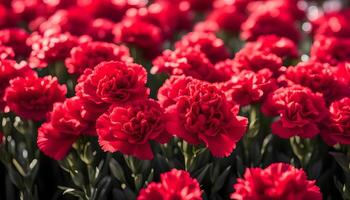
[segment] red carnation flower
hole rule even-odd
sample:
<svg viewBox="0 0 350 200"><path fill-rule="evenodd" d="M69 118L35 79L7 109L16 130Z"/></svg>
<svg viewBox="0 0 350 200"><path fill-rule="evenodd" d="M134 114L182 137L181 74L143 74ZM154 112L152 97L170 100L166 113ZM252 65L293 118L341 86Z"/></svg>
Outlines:
<svg viewBox="0 0 350 200"><path fill-rule="evenodd" d="M233 185L235 192L231 196L231 200L283 200L322 200L322 195L318 186L317 187L314 180L307 180L307 176L305 172L301 169L297 169L292 166L288 164L282 163L274 163L264 169L258 168L250 168L246 169L243 179L239 178L237 183Z"/></svg>
<svg viewBox="0 0 350 200"><path fill-rule="evenodd" d="M230 102L231 100L234 104L238 104L244 106L261 102L269 93L277 89L276 81L272 77L272 72L266 68L255 73L254 71L244 70L238 74L233 76L231 80L224 83L222 85L220 88L225 92L227 97Z"/></svg>
<svg viewBox="0 0 350 200"><path fill-rule="evenodd" d="M128 18L124 20L115 26L114 30L115 38L116 43L125 43L130 45L134 45L142 49L145 56L152 57L159 53L163 40L161 30L160 28L150 23L139 20L133 20Z"/></svg>
<svg viewBox="0 0 350 200"><path fill-rule="evenodd" d="M153 153L149 141L153 140L162 143L167 143L171 137L165 130L164 112L157 102L150 99L148 100L137 101L124 106L119 106L115 105L110 107L108 111L106 112L97 119L96 128L99 139L99 143L103 150L111 152L119 151L124 154L132 155L140 159L145 159L149 160L153 159Z"/></svg>
<svg viewBox="0 0 350 200"><path fill-rule="evenodd" d="M283 63L281 58L275 54L264 50L256 50L253 48L244 48L236 54L234 59L233 60L233 70L236 71L240 71L244 69L250 70L256 72L262 69L267 68L273 72L274 74L278 74L279 72L280 67L281 69Z"/></svg>
<svg viewBox="0 0 350 200"><path fill-rule="evenodd" d="M346 97L338 101L333 102L330 107L329 110L330 114L328 118L322 123L323 127L321 133L321 135L323 139L326 143L330 145L341 144L349 145L350 143L350 98Z"/></svg>
<svg viewBox="0 0 350 200"><path fill-rule="evenodd" d="M345 83L336 76L336 68L331 66L326 63L324 64L316 62L308 62L304 63L300 63L296 66L287 68L285 74L279 77L279 81L285 84L291 85L298 84L310 88L314 92L318 92L322 93L324 98L327 103L330 103L336 100L350 95L349 90L350 89L349 85Z"/></svg>
<svg viewBox="0 0 350 200"><path fill-rule="evenodd" d="M98 64L103 61L119 61L131 63L132 59L130 56L128 47L122 46L118 46L114 44L110 43L98 42L88 42L79 45L79 46L73 48L70 53L70 57L66 58L65 63L69 73L82 74L86 68L93 68Z"/></svg>
<svg viewBox="0 0 350 200"><path fill-rule="evenodd" d="M302 137L306 138L310 138L314 136L320 132L318 127L318 123L326 117L327 113L327 109L325 105L324 99L320 93L314 93L308 88L298 85L294 85L289 87L282 87L271 93L263 105L262 110L264 114L272 116L279 115L280 119L274 122L271 127L273 133L283 138L289 138L296 135Z"/></svg>
<svg viewBox="0 0 350 200"><path fill-rule="evenodd" d="M183 50L184 50L191 47L196 47L200 49L212 63L216 63L217 62L225 59L229 57L229 53L222 40L216 37L215 34L210 33L196 32L191 32L186 35L182 37L180 41L176 42L175 45L176 49Z"/></svg>
<svg viewBox="0 0 350 200"><path fill-rule="evenodd" d="M186 91L182 89L187 87L186 86L186 85L195 80L191 77L182 75L184 76L172 76L164 82L163 87L159 88L157 97L160 104L163 108L166 108L177 103L177 97L182 95L183 94L181 93Z"/></svg>
<svg viewBox="0 0 350 200"><path fill-rule="evenodd" d="M202 192L199 184L197 180L192 178L188 172L182 170L172 169L171 171L161 174L161 182L159 183L151 182L147 187L142 189L138 195L137 200L161 200L159 199L166 200L202 200Z"/></svg>
<svg viewBox="0 0 350 200"><path fill-rule="evenodd" d="M221 81L221 76L218 71L216 71L213 65L206 56L206 55L197 48L190 48L185 49L177 49L174 51L169 50L165 50L162 55L156 58L153 62L153 66L150 72L154 74L157 73L167 73L171 75L182 75L191 76L198 79L212 82Z"/></svg>
<svg viewBox="0 0 350 200"><path fill-rule="evenodd" d="M42 36L34 32L30 37L27 42L31 46L32 50L29 58L29 62L32 68L42 68L46 67L49 63L57 61L61 61L68 57L70 50L78 44L78 39L67 33L56 35L44 35Z"/></svg>
<svg viewBox="0 0 350 200"><path fill-rule="evenodd" d="M92 37L92 39L98 41L102 41L111 43L114 42L114 37L113 30L115 25L114 22L110 21L106 19L100 18L96 18L98 19L94 19L88 31L88 35Z"/></svg>
<svg viewBox="0 0 350 200"><path fill-rule="evenodd" d="M103 18L108 19L112 21L118 22L122 19L125 14L126 11L131 8L136 8L145 7L148 1L146 0L117 0L119 1L111 0L99 0L97 1L86 1L87 3L86 8L89 13L96 18Z"/></svg>
<svg viewBox="0 0 350 200"><path fill-rule="evenodd" d="M9 109L21 117L38 121L46 118L46 114L51 110L54 103L63 101L65 99L66 91L66 87L58 84L57 78L48 76L42 78L35 76L27 76L23 77L18 77L10 81L10 86L6 88L4 99Z"/></svg>
<svg viewBox="0 0 350 200"><path fill-rule="evenodd" d="M264 51L275 54L280 57L284 59L287 58L297 58L299 54L297 45L291 40L287 38L283 37L280 37L276 35L263 35L258 38L255 42L248 42L245 46L241 51L247 51L248 54L253 51L259 50L260 51Z"/></svg>
<svg viewBox="0 0 350 200"><path fill-rule="evenodd" d="M76 88L77 95L82 98L83 101L87 101L87 105L92 102L96 107L95 109L106 108L113 103L123 104L135 100L144 99L149 95L149 91L146 87L147 74L145 70L141 65L130 63L125 63L117 61L112 61L108 62L103 62L99 64L93 69L86 69L83 75L79 79Z"/></svg>
<svg viewBox="0 0 350 200"><path fill-rule="evenodd" d="M311 59L319 62L328 63L332 65L337 65L338 63L345 62L349 62L350 60L350 39L330 37L318 36L315 40L311 48Z"/></svg>
<svg viewBox="0 0 350 200"><path fill-rule="evenodd" d="M289 14L288 12L284 12L276 8L266 8L257 10L251 13L247 20L243 23L241 27L242 31L241 34L241 38L245 40L256 40L259 36L263 35L267 35L274 34L278 36L286 37L296 42L298 42L300 38L300 34L296 28L294 24L294 20Z"/></svg>
<svg viewBox="0 0 350 200"><path fill-rule="evenodd" d="M317 36L322 35L330 37L345 38L349 38L350 34L350 24L348 20L350 16L350 9L344 9L344 10L333 12L328 13L316 19L311 21L312 25L312 29L313 33Z"/></svg>
<svg viewBox="0 0 350 200"><path fill-rule="evenodd" d="M226 2L220 4L216 2L214 3L217 3L215 7L208 15L206 19L206 21L211 21L216 23L219 28L219 29L223 29L223 30L235 33L239 32L241 25L246 19L247 17L245 11L238 6L237 7L236 3L231 3L235 1L224 1Z"/></svg>
<svg viewBox="0 0 350 200"><path fill-rule="evenodd" d="M174 33L174 31L182 28L191 27L190 21L189 8L185 6L177 5L179 4L172 2L162 1L153 3L146 7L130 9L126 12L126 18L133 20L146 22L159 27L162 33L163 37L171 39Z"/></svg>
<svg viewBox="0 0 350 200"><path fill-rule="evenodd" d="M221 157L228 156L233 150L237 141L242 137L246 130L247 119L236 115L236 112L233 112L232 107L227 100L224 93L212 84L211 84L194 79L192 81L186 84L179 84L175 87L171 88L169 94L178 94L178 96L173 99L177 103L166 108L167 120L167 129L170 133L179 137L192 144L197 145L203 143L207 146L214 156Z"/></svg>
<svg viewBox="0 0 350 200"><path fill-rule="evenodd" d="M10 85L10 80L19 77L31 76L35 74L35 72L31 69L28 66L25 62L18 64L15 61L11 60L1 60L0 58L0 112L1 112L5 109L6 104L3 99L5 93L5 89Z"/></svg>
<svg viewBox="0 0 350 200"><path fill-rule="evenodd" d="M86 122L88 121L83 120L81 116L82 102L78 97L73 97L65 100L63 103L58 103L54 104L53 111L50 113L48 122L42 124L38 131L38 135L37 144L40 150L46 155L51 157L56 160L61 160L66 156L72 145L82 134L88 134L93 135L95 131L93 124Z"/></svg>
<svg viewBox="0 0 350 200"><path fill-rule="evenodd" d="M30 47L26 45L26 41L29 36L29 34L25 31L23 29L17 28L11 28L7 29L4 29L0 30L0 44L10 47L14 50L16 56L26 57L30 55L31 49Z"/></svg>
<svg viewBox="0 0 350 200"><path fill-rule="evenodd" d="M81 7L73 7L71 8L58 10L45 21L40 25L39 29L41 33L49 32L52 34L58 34L66 32L68 32L73 35L79 36L87 33L92 22L92 19L90 15L87 15L85 10Z"/></svg>

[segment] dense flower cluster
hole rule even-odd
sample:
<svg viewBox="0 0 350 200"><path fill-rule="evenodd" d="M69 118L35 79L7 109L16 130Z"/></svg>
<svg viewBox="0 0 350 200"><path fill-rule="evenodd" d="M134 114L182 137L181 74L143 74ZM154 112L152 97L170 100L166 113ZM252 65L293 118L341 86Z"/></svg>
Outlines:
<svg viewBox="0 0 350 200"><path fill-rule="evenodd" d="M324 0L68 0L2 0L0 4L0 149L0 160L6 168L0 177L8 177L18 189L22 198L30 196L36 183L43 184L35 179L37 172L33 166L42 161L40 152L56 161L73 179L68 183L78 188L66 188L64 192L83 199L111 199L116 196L121 199L154 200L191 200L214 199L253 200L322 200L320 187L325 199L340 198L340 194L350 192L347 167L349 163L350 126L350 9L343 3ZM242 179L244 167L269 166L265 168L247 168ZM317 181L307 180L307 174ZM52 162L44 156L45 162ZM52 165L44 163L43 168ZM0 186L0 200L3 193Z"/></svg>

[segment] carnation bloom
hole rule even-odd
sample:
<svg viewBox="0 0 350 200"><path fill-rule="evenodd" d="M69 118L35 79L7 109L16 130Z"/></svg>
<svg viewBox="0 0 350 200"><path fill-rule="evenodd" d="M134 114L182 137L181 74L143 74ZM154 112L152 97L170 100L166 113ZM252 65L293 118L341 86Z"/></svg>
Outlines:
<svg viewBox="0 0 350 200"><path fill-rule="evenodd" d="M333 67L326 63L310 62L300 63L294 67L288 67L283 75L278 78L280 83L290 85L297 84L308 87L314 92L318 92L322 93L326 103L330 103L345 96L350 96L350 88L348 84L343 82L336 74L336 67Z"/></svg>
<svg viewBox="0 0 350 200"><path fill-rule="evenodd" d="M73 48L70 52L70 57L66 58L65 63L69 73L82 74L86 68L94 68L98 64L103 61L113 61L132 62L132 58L130 56L128 48L124 46L118 46L114 44L110 43L100 42L88 42L79 45Z"/></svg>
<svg viewBox="0 0 350 200"><path fill-rule="evenodd" d="M226 95L228 100L233 102L233 104L238 104L242 106L246 106L247 105L261 102L269 93L277 89L277 85L275 79L272 78L272 72L267 69L263 69L255 73L254 71L244 70L238 74L233 76L230 80L222 84L220 88L224 91Z"/></svg>
<svg viewBox="0 0 350 200"><path fill-rule="evenodd" d="M103 62L99 64L93 69L86 69L83 75L79 78L76 90L77 95L82 98L82 100L87 102L87 105L93 103L93 109L107 108L112 103L122 104L139 99L144 99L149 95L149 91L146 87L147 74L145 70L141 65L130 63L125 63L117 61L111 61L109 62Z"/></svg>
<svg viewBox="0 0 350 200"><path fill-rule="evenodd" d="M227 49L225 46L223 41L215 36L215 34L211 33L195 32L191 32L186 35L182 37L180 41L176 42L175 45L176 49L180 49L184 50L191 47L198 47L206 56L212 63L216 63L217 62L225 59L229 57L229 54Z"/></svg>
<svg viewBox="0 0 350 200"><path fill-rule="evenodd" d="M38 130L38 135L37 144L40 150L46 155L56 160L60 160L64 158L70 149L73 143L83 134L94 134L94 124L89 123L81 117L82 102L78 97L74 97L65 100L63 103L55 103L52 112L50 113L48 121L42 125Z"/></svg>
<svg viewBox="0 0 350 200"><path fill-rule="evenodd" d="M327 109L325 105L325 101L320 93L313 93L309 88L298 85L294 85L289 87L283 87L276 90L268 96L262 107L262 112L266 115L274 116L279 115L281 118L271 124L272 132L283 138L289 138L293 136L298 136L306 138L310 138L314 136L320 132L318 125L318 123L326 117L327 113Z"/></svg>
<svg viewBox="0 0 350 200"><path fill-rule="evenodd" d="M27 47L26 41L29 36L29 34L25 31L23 29L17 28L11 28L7 29L4 29L0 30L0 44L10 47L14 50L16 56L26 57L29 56L31 49L28 45Z"/></svg>
<svg viewBox="0 0 350 200"><path fill-rule="evenodd" d="M206 21L208 21L215 22L219 28L219 29L223 29L223 30L235 33L239 31L242 23L246 20L247 17L245 12L238 6L237 5L228 3L228 1L225 1L224 4L217 4L213 10L209 13L206 19Z"/></svg>
<svg viewBox="0 0 350 200"><path fill-rule="evenodd" d="M74 37L68 33L64 33L56 35L44 35L42 36L34 32L26 42L31 46L32 50L29 58L29 62L32 68L43 68L47 66L47 64L57 61L62 61L68 56L71 49L78 44L78 38Z"/></svg>
<svg viewBox="0 0 350 200"><path fill-rule="evenodd" d="M5 89L10 85L10 80L19 77L31 76L35 74L35 72L31 69L29 67L26 63L23 62L19 64L12 60L1 60L0 58L0 111L1 113L4 109L6 104L3 99L5 93Z"/></svg>
<svg viewBox="0 0 350 200"><path fill-rule="evenodd" d="M112 42L114 41L114 37L113 30L115 25L114 22L108 20L103 18L98 18L93 20L89 28L88 33L89 36L93 38L92 39L97 41Z"/></svg>
<svg viewBox="0 0 350 200"><path fill-rule="evenodd" d="M126 11L131 8L137 8L146 6L146 5L148 1L146 0L117 0L119 1L111 0L100 0L96 1L86 1L87 5L85 6L89 14L90 12L92 16L96 18L103 18L108 19L112 21L118 22L122 19L125 14Z"/></svg>
<svg viewBox="0 0 350 200"><path fill-rule="evenodd" d="M221 81L222 75L220 75L213 65L203 52L201 52L198 48L194 47L189 47L185 49L177 49L174 51L169 50L165 50L162 55L153 60L153 66L150 72L154 74L157 73L167 73L171 75L182 75L191 76L198 79L207 81L212 82Z"/></svg>
<svg viewBox="0 0 350 200"><path fill-rule="evenodd" d="M194 79L186 84L174 81L172 82L178 85L174 87L170 84L165 85L162 87L169 87L169 94L176 97L173 97L175 104L171 105L166 108L167 120L167 129L170 133L183 139L188 143L196 145L204 143L214 156L219 157L228 156L234 149L237 141L242 137L246 130L247 119L236 115L238 114L233 110L232 106L227 100L224 93L212 84ZM179 77L178 78L183 79L183 77Z"/></svg>
<svg viewBox="0 0 350 200"><path fill-rule="evenodd" d="M262 8L251 13L247 20L243 23L241 27L242 31L241 34L241 38L245 40L256 40L259 36L263 35L267 35L274 34L280 36L289 38L294 41L298 42L300 38L300 34L296 28L294 24L294 20L288 12L284 12L277 8Z"/></svg>
<svg viewBox="0 0 350 200"><path fill-rule="evenodd" d="M160 52L161 47L163 40L161 30L160 28L148 22L143 22L145 21L132 19L127 18L116 25L114 29L115 38L115 42L120 43L125 43L130 45L134 45L139 48L142 49L145 56L152 57Z"/></svg>
<svg viewBox="0 0 350 200"><path fill-rule="evenodd" d="M171 39L174 33L174 31L178 30L182 28L191 27L190 20L189 9L188 7L179 5L176 3L164 1L155 2L146 7L130 9L126 12L125 18L129 18L131 20L137 20L149 23L159 27L162 33L163 37Z"/></svg>
<svg viewBox="0 0 350 200"><path fill-rule="evenodd" d="M264 169L258 168L249 168L245 170L244 178L239 178L237 183L233 185L235 192L231 194L231 199L234 200L304 200L322 200L322 195L318 186L315 185L315 181L308 180L305 172L301 169L297 169L290 165L285 163L274 163Z"/></svg>
<svg viewBox="0 0 350 200"><path fill-rule="evenodd" d="M160 181L159 183L151 182L147 187L142 189L138 195L137 200L161 200L159 199L166 200L202 200L202 191L200 190L200 186L197 180L191 177L188 172L182 170L172 169L171 171L161 174Z"/></svg>
<svg viewBox="0 0 350 200"><path fill-rule="evenodd" d="M132 155L140 159L144 159L151 160L153 157L153 153L151 149L150 141L153 140L161 143L165 143L169 141L170 137L165 128L164 111L155 100L146 100L134 101L134 102L123 106L113 105L103 114L97 119L96 128L99 140L99 143L103 150L110 152L114 152L119 151L124 154Z"/></svg>
<svg viewBox="0 0 350 200"><path fill-rule="evenodd" d="M319 62L328 63L332 65L337 65L338 63L345 62L349 62L350 60L350 38L341 38L331 37L319 36L317 37L316 37L314 42L311 48L311 60L317 61Z"/></svg>
<svg viewBox="0 0 350 200"><path fill-rule="evenodd" d="M330 37L347 38L349 38L350 34L350 24L348 20L350 16L350 9L344 9L344 10L333 12L328 13L316 19L311 21L312 25L312 29L313 33L317 36L322 35Z"/></svg>
<svg viewBox="0 0 350 200"><path fill-rule="evenodd" d="M247 51L248 54L253 51L259 50L260 51L265 51L269 53L272 53L284 59L287 58L297 58L299 54L298 52L298 48L294 41L290 40L289 38L277 36L278 35L264 35L259 37L256 41L252 42L248 42L243 49L239 50L242 51Z"/></svg>
<svg viewBox="0 0 350 200"><path fill-rule="evenodd" d="M79 7L73 7L71 8L58 10L45 21L40 25L39 29L41 33L43 33L48 32L57 34L61 33L68 32L73 35L79 36L85 34L88 30L92 22L92 20L91 16L86 14L86 12L83 8Z"/></svg>
<svg viewBox="0 0 350 200"><path fill-rule="evenodd" d="M55 77L48 76L41 78L34 75L30 75L32 76L18 77L10 81L10 86L8 86L5 92L4 99L9 109L19 116L27 119L31 119L37 121L42 120L46 118L46 114L51 110L54 103L64 101L66 93L66 88L64 85L60 85Z"/></svg>
<svg viewBox="0 0 350 200"><path fill-rule="evenodd" d="M257 72L258 71L262 69L267 68L273 72L274 74L278 74L279 70L282 66L282 60L280 57L273 53L266 51L251 49L242 49L242 50L238 52L233 60L233 70L240 70L238 71L245 69Z"/></svg>
<svg viewBox="0 0 350 200"><path fill-rule="evenodd" d="M330 145L338 144L342 144L349 145L350 143L350 98L347 97L334 102L330 105L330 106L329 110L330 114L324 121L322 124L323 128L321 132L321 135L325 142Z"/></svg>

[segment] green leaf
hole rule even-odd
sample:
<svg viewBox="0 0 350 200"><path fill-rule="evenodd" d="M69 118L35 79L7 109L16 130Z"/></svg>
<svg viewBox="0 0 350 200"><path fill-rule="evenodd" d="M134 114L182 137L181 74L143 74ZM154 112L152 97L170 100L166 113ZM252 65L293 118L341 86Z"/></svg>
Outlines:
<svg viewBox="0 0 350 200"><path fill-rule="evenodd" d="M337 152L330 152L328 153L334 157L336 161L346 173L350 173L350 160L345 154Z"/></svg>
<svg viewBox="0 0 350 200"><path fill-rule="evenodd" d="M109 163L109 167L113 176L117 178L120 182L125 183L126 183L126 179L125 178L123 169L119 163L113 158L112 157Z"/></svg>
<svg viewBox="0 0 350 200"><path fill-rule="evenodd" d="M214 193L220 190L224 184L226 179L230 172L231 168L231 166L228 166L222 174L221 172L221 174L215 181L213 188L212 187L212 192Z"/></svg>

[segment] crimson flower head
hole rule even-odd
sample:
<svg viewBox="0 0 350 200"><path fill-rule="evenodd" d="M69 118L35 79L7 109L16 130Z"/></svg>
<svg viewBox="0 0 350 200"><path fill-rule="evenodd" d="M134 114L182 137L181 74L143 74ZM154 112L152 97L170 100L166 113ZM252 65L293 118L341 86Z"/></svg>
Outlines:
<svg viewBox="0 0 350 200"><path fill-rule="evenodd" d="M10 86L6 88L4 99L8 107L15 113L19 116L27 119L31 119L37 121L42 120L46 118L46 114L52 109L54 103L64 101L66 93L66 86L58 84L57 78L49 76L43 77L43 78L32 75L33 76L18 77L10 81Z"/></svg>
<svg viewBox="0 0 350 200"><path fill-rule="evenodd" d="M263 69L255 73L254 71L244 70L238 74L233 76L230 80L222 84L220 88L224 91L226 95L228 100L233 102L233 104L238 104L242 106L246 106L247 105L261 102L269 93L274 91L277 87L276 80L271 76L273 75L271 71L267 69Z"/></svg>
<svg viewBox="0 0 350 200"><path fill-rule="evenodd" d="M216 70L214 66L202 51L200 51L198 47L189 47L185 49L177 49L174 51L169 50L165 50L162 55L153 60L153 66L150 72L154 74L157 73L167 73L171 75L182 75L191 76L194 78L211 82L221 81L222 75Z"/></svg>
<svg viewBox="0 0 350 200"><path fill-rule="evenodd" d="M328 104L334 101L350 95L349 86L348 84L339 78L336 74L336 67L333 67L326 63L313 62L300 63L294 67L288 67L283 75L279 77L279 81L284 84L291 85L297 84L308 87L314 92L318 92L322 93L325 100Z"/></svg>
<svg viewBox="0 0 350 200"><path fill-rule="evenodd" d="M38 135L37 144L40 150L46 155L56 160L60 160L64 158L70 149L72 145L82 134L86 134L93 135L95 131L93 124L86 122L81 116L82 105L82 101L77 97L71 97L73 98L67 99L63 102L57 103L54 104L52 112L49 114L49 118L47 122L42 124L38 131Z"/></svg>
<svg viewBox="0 0 350 200"><path fill-rule="evenodd" d="M46 67L49 63L57 61L62 61L69 56L70 50L78 44L78 39L68 33L57 34L51 35L40 35L37 33L33 33L27 41L27 43L31 46L32 50L29 59L30 66L33 68L42 68Z"/></svg>
<svg viewBox="0 0 350 200"><path fill-rule="evenodd" d="M18 77L33 76L35 73L27 64L23 62L19 64L12 60L1 60L0 58L0 112L1 112L5 109L6 104L3 99L5 93L5 89L10 85L10 80L15 78Z"/></svg>
<svg viewBox="0 0 350 200"><path fill-rule="evenodd" d="M211 33L195 32L191 32L184 36L183 36L181 40L175 43L175 45L176 49L180 49L184 50L191 47L198 47L206 56L212 63L216 63L217 62L225 59L229 57L229 54L227 49L225 46L223 41L215 36L215 34Z"/></svg>
<svg viewBox="0 0 350 200"><path fill-rule="evenodd" d="M298 48L294 41L288 38L284 37L280 37L276 35L264 35L259 37L256 41L252 42L248 42L243 49L246 49L247 52L257 50L264 51L275 54L280 57L284 59L287 58L297 58L299 54L298 52Z"/></svg>
<svg viewBox="0 0 350 200"><path fill-rule="evenodd" d="M113 30L115 25L114 22L110 21L107 19L102 18L98 18L93 20L89 28L88 33L89 36L92 37L93 40L107 42L111 43L114 41L114 37Z"/></svg>
<svg viewBox="0 0 350 200"><path fill-rule="evenodd" d="M312 60L324 63L328 63L332 65L336 65L343 62L350 62L350 39L348 38L339 38L333 37L317 36L311 48L311 53L310 51L311 58Z"/></svg>
<svg viewBox="0 0 350 200"><path fill-rule="evenodd" d="M222 3L219 1L215 1L214 8L208 15L206 19L206 21L213 22L215 22L219 28L220 29L234 33L236 33L240 31L241 24L245 21L247 17L244 9L237 5L236 1L222 1Z"/></svg>
<svg viewBox="0 0 350 200"><path fill-rule="evenodd" d="M296 28L294 24L294 20L292 16L288 12L284 12L277 8L262 8L251 13L247 20L242 24L241 29L242 29L241 36L242 39L252 41L256 40L259 36L263 35L267 35L274 34L279 36L286 37L296 42L298 42L300 38L300 34Z"/></svg>
<svg viewBox="0 0 350 200"><path fill-rule="evenodd" d="M323 128L321 131L321 135L323 139L326 143L330 145L341 144L349 145L350 143L350 100L349 96L334 102L331 104L329 109L330 115L326 118L322 124Z"/></svg>
<svg viewBox="0 0 350 200"><path fill-rule="evenodd" d="M231 194L231 199L234 200L300 200L322 200L322 195L318 186L317 187L314 180L308 180L305 172L301 169L297 169L290 165L285 163L274 163L264 169L258 168L250 168L246 169L245 173L243 178L239 178L237 183L233 185L235 192Z"/></svg>
<svg viewBox="0 0 350 200"><path fill-rule="evenodd" d="M322 35L330 37L346 38L349 37L350 33L350 24L348 20L350 16L350 9L344 9L340 11L332 12L328 13L316 19L311 21L312 25L312 30L315 35Z"/></svg>
<svg viewBox="0 0 350 200"><path fill-rule="evenodd" d="M150 23L145 21L126 18L126 19L117 24L114 29L115 38L115 42L120 43L125 43L130 45L134 45L139 48L143 50L144 55L150 57L154 57L154 55L158 54L161 48L162 43L163 39L162 33L160 28Z"/></svg>
<svg viewBox="0 0 350 200"><path fill-rule="evenodd" d="M123 46L119 46L111 43L99 42L87 42L74 47L70 52L70 57L66 58L65 63L69 73L82 74L86 68L94 68L98 64L103 61L111 61L132 62L133 59L130 56L128 47Z"/></svg>
<svg viewBox="0 0 350 200"><path fill-rule="evenodd" d="M77 95L85 102L93 102L95 109L101 107L105 108L114 103L119 104L123 104L140 99L144 99L148 96L149 92L145 85L147 80L147 74L145 70L141 65L116 61L111 61L109 62L103 62L99 64L93 69L86 69L83 75L79 79L76 88Z"/></svg>
<svg viewBox="0 0 350 200"><path fill-rule="evenodd" d="M41 33L44 33L48 31L48 32L58 34L66 32L68 32L73 35L79 36L85 34L88 30L92 22L92 20L91 16L86 14L86 12L83 8L79 7L71 7L73 8L57 10L56 12L40 25L39 29Z"/></svg>
<svg viewBox="0 0 350 200"><path fill-rule="evenodd" d="M86 1L87 5L85 6L89 14L90 12L92 16L96 18L104 18L112 21L119 22L123 17L128 9L133 8L145 7L148 1L146 0L117 0L119 1L111 0L100 0L96 1Z"/></svg>
<svg viewBox="0 0 350 200"><path fill-rule="evenodd" d="M166 109L167 119L167 128L168 132L181 138L191 144L198 145L204 143L214 156L219 157L228 156L234 149L237 141L242 137L246 130L247 122L246 118L238 116L232 106L227 100L223 91L218 89L215 85L198 80L194 79L187 83L176 81L172 81L177 85L173 88L171 84L167 84L162 87L169 87L169 94L176 97L172 98L176 103L167 107ZM177 77L182 79L185 77Z"/></svg>
<svg viewBox="0 0 350 200"><path fill-rule="evenodd" d="M318 125L327 115L327 110L323 96L319 93L313 93L309 88L297 85L286 87L282 87L276 90L268 96L262 107L262 112L266 115L274 116L279 115L280 119L272 123L271 127L273 133L283 138L289 138L293 136L299 136L305 138L309 138L313 137L320 132Z"/></svg>
<svg viewBox="0 0 350 200"><path fill-rule="evenodd" d="M164 111L156 101L150 99L148 100L140 100L123 106L113 105L103 114L97 119L96 127L99 143L103 150L110 152L114 152L119 151L124 154L132 155L140 159L144 159L151 160L153 157L153 153L151 149L150 141L156 141L160 143L167 143L171 137L166 131L164 117Z"/></svg>
<svg viewBox="0 0 350 200"><path fill-rule="evenodd" d="M14 50L16 56L22 56L26 58L30 54L31 50L31 49L26 43L26 41L29 36L29 34L25 31L23 29L17 28L7 28L9 29L4 29L0 30L0 44L10 47Z"/></svg>
<svg viewBox="0 0 350 200"><path fill-rule="evenodd" d="M182 170L172 169L171 171L161 174L160 181L159 183L151 182L147 187L142 189L138 195L137 200L169 200L202 200L202 192L199 184L197 180L191 177L188 172Z"/></svg>
<svg viewBox="0 0 350 200"><path fill-rule="evenodd" d="M278 74L280 69L281 68L283 63L281 57L280 57L275 54L268 51L262 50L256 50L252 48L247 47L249 48L244 48L238 52L235 56L233 60L233 71L240 71L244 69L250 70L256 72L262 69L267 68L275 74Z"/></svg>

